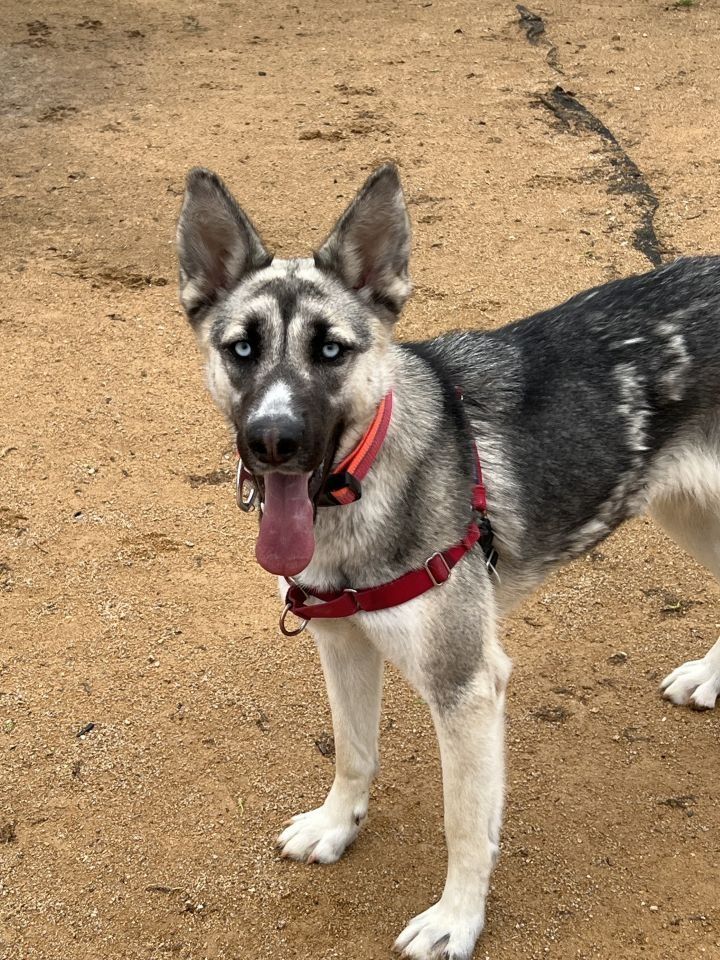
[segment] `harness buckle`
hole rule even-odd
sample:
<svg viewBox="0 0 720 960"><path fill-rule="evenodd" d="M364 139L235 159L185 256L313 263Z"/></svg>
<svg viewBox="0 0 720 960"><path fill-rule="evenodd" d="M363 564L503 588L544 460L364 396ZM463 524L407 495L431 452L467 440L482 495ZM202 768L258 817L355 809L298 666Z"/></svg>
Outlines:
<svg viewBox="0 0 720 960"><path fill-rule="evenodd" d="M450 567L442 552L436 552L424 562L423 566L431 581L434 586L439 586L449 579L451 571ZM435 561L441 561L442 565L434 572L431 568L431 564Z"/></svg>
<svg viewBox="0 0 720 960"><path fill-rule="evenodd" d="M336 499L334 494L340 490L347 489L353 497L347 503L355 502L362 498L362 489L360 481L351 472L344 471L336 474L331 474L326 480L322 491L320 503L323 506L345 505L346 501Z"/></svg>
<svg viewBox="0 0 720 960"><path fill-rule="evenodd" d="M482 513L477 521L477 525L480 531L480 537L479 542L485 558L485 565L487 570L497 578L498 582L502 582L496 568L499 557L497 549L493 546L494 542L494 532L489 518Z"/></svg>
<svg viewBox="0 0 720 960"><path fill-rule="evenodd" d="M251 473L243 465L242 460L238 460L236 475L236 498L237 506L245 513L251 512L255 509L258 492L257 486Z"/></svg>
<svg viewBox="0 0 720 960"><path fill-rule="evenodd" d="M502 583L501 578L496 568L499 557L498 551L491 547L490 550L485 553L485 565L487 570L496 577L498 583Z"/></svg>

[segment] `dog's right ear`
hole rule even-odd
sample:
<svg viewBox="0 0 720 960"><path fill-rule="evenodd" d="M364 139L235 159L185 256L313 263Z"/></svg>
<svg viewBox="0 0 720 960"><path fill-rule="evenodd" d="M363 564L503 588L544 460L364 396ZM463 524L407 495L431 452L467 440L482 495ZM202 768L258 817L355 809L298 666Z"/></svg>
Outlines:
<svg viewBox="0 0 720 960"><path fill-rule="evenodd" d="M177 229L177 246L180 268L180 301L192 325L201 320L206 309L231 290L248 271L267 266L272 260L254 227L221 180L215 173L203 168L194 168L188 173L185 194Z"/></svg>

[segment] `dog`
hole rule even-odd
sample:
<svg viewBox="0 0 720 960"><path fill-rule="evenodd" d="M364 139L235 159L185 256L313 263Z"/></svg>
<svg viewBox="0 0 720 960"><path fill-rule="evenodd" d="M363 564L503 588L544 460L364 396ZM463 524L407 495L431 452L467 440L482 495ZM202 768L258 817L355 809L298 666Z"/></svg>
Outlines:
<svg viewBox="0 0 720 960"><path fill-rule="evenodd" d="M319 649L332 712L336 751L335 779L322 806L294 817L277 839L283 857L332 864L355 839L367 815L369 787L376 772L383 661L394 663L429 705L441 750L448 871L442 897L403 929L393 948L409 959L469 958L483 926L489 879L498 853L504 790L503 711L510 664L500 645L496 623L560 565L590 550L626 519L646 512L716 576L720 576L720 257L692 257L581 293L560 306L490 332L452 332L422 343L394 343L394 325L409 295L410 224L397 168L386 164L372 173L312 258L278 259L269 254L253 224L215 173L199 168L190 171L177 230L181 302L206 358L208 390L238 436L241 504L258 496L262 503L256 557L288 593L282 629L294 633L285 618L294 613L308 621ZM663 694L674 703L712 709L720 692L720 639L704 658L686 663L664 680Z"/></svg>

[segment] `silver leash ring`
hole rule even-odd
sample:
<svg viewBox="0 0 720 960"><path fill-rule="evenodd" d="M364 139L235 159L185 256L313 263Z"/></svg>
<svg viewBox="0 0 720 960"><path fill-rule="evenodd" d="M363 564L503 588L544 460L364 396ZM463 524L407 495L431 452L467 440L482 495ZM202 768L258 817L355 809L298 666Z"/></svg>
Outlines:
<svg viewBox="0 0 720 960"><path fill-rule="evenodd" d="M305 629L309 621L305 619L300 619L300 626L294 629L288 628L285 624L286 617L292 610L292 604L287 602L281 615L279 622L279 628L283 635L287 637L294 637L300 635Z"/></svg>

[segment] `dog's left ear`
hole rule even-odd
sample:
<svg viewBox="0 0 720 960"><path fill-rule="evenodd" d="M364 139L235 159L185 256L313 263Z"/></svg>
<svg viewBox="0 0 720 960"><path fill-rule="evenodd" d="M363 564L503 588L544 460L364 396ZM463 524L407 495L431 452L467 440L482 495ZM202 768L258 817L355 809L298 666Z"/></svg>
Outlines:
<svg viewBox="0 0 720 960"><path fill-rule="evenodd" d="M231 291L246 273L268 265L272 260L253 225L220 178L213 172L203 168L194 168L188 173L185 194L177 229L177 246L180 268L180 299L190 322L195 325L204 317L207 308Z"/></svg>
<svg viewBox="0 0 720 960"><path fill-rule="evenodd" d="M347 286L359 292L362 297L393 315L399 314L411 291L411 284L408 272L411 234L409 218L397 168L389 163L377 169L367 180L315 256L316 266L337 273Z"/></svg>

